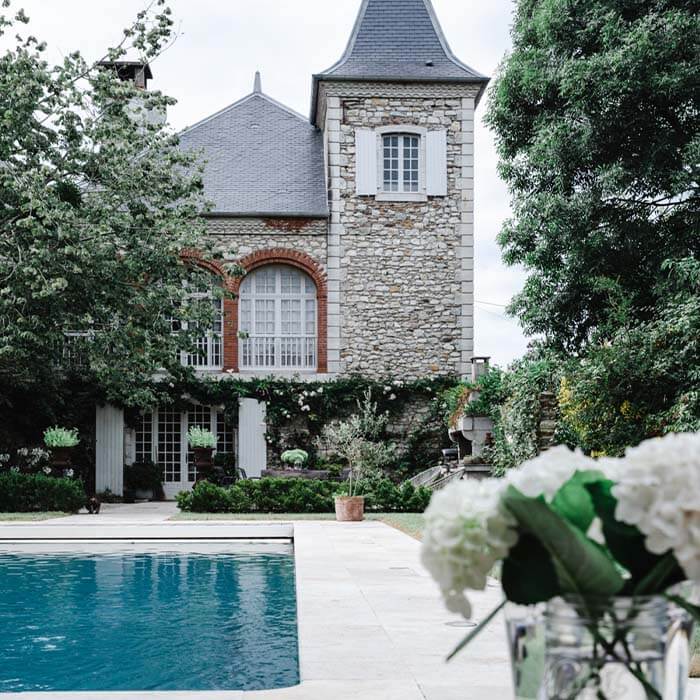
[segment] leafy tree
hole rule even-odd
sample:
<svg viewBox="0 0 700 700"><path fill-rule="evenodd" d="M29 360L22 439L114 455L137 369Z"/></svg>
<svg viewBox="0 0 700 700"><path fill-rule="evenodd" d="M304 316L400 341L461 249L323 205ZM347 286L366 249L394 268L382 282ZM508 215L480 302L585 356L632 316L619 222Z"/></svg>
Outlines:
<svg viewBox="0 0 700 700"><path fill-rule="evenodd" d="M574 432L578 442L585 450L613 455L623 454L625 446L637 444L645 438L671 432L700 431L700 263L692 258L665 265L669 277L658 294L666 300L654 320L622 326L609 341L591 348L585 359L572 368L563 381L560 390L560 402L563 420Z"/></svg>
<svg viewBox="0 0 700 700"><path fill-rule="evenodd" d="M201 173L194 156L179 150L177 139L160 120L149 118L175 101L159 93L140 90L132 83L119 80L115 70L71 52L58 66L45 60L45 45L33 36L10 38L29 21L21 10L14 15L0 14L0 37L8 48L0 56L0 389L6 413L26 406L32 396L78 392L78 384L95 388L96 396L128 405L153 405L171 381L191 371L180 366L180 354L192 347L201 326L211 320L211 301L191 294L211 288L210 273L184 264L181 254L185 248L202 247L203 223L199 215L204 208ZM124 32L120 45L108 50L101 61L109 63L137 53L143 62L155 59L173 38L171 13L161 0L154 0ZM66 345L65 332L79 333ZM177 317L180 333L173 333L173 319Z"/></svg>
<svg viewBox="0 0 700 700"><path fill-rule="evenodd" d="M662 262L700 255L700 82L697 77L700 48L700 2L696 0L519 0L516 5L512 53L507 57L493 86L487 120L496 133L501 173L512 192L514 215L501 231L500 240L508 264L523 264L530 273L524 288L510 306L529 334L543 334L549 345L576 352L595 336L610 337L623 320L652 321L662 291Z"/></svg>

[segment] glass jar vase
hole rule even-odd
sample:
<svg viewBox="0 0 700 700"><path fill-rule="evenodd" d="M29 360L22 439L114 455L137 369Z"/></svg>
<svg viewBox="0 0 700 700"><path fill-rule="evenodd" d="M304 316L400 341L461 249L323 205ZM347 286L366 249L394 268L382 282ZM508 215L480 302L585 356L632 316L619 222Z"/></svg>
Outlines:
<svg viewBox="0 0 700 700"><path fill-rule="evenodd" d="M547 603L543 613L544 635L543 679L538 699L546 700L684 700L687 683L692 622L688 614L661 596L634 598L586 599L577 597L555 598Z"/></svg>

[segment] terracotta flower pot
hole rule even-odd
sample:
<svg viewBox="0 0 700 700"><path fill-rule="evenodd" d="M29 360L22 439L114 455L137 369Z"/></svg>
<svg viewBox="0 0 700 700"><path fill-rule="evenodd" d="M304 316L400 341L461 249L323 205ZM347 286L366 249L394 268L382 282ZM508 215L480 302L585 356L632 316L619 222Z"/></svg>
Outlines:
<svg viewBox="0 0 700 700"><path fill-rule="evenodd" d="M344 522L348 521L353 522L358 522L364 519L364 496L344 496L335 498L335 504L336 520Z"/></svg>

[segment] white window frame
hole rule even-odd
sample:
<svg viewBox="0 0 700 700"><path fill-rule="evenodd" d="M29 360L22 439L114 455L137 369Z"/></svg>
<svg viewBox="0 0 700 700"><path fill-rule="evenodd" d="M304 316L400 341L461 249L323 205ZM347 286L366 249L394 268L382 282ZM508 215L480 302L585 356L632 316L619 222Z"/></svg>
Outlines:
<svg viewBox="0 0 700 700"><path fill-rule="evenodd" d="M375 131L377 139L377 153L376 157L377 167L377 201L427 201L426 172L426 144L427 128L415 125L397 124L377 128ZM418 157L418 192L390 191L384 190L384 137L392 135L400 136L418 136L419 140ZM403 146L401 146L399 156L399 186L403 186Z"/></svg>
<svg viewBox="0 0 700 700"><path fill-rule="evenodd" d="M183 351L180 354L180 361L183 366L192 367L196 370L209 371L222 371L224 363L224 344L223 340L224 318L224 298L209 291L207 292L194 292L187 295L192 299L218 301L219 307L213 320L214 327L207 329L205 333L197 339L197 350L206 350L206 357L202 357L198 352L191 353ZM182 330L188 330L187 322L181 322ZM219 329L215 330L218 324ZM215 360L218 354L218 361Z"/></svg>
<svg viewBox="0 0 700 700"><path fill-rule="evenodd" d="M179 441L172 444L177 446L179 461L179 469L166 470L165 463L160 464L159 446L160 436L160 416L161 410L169 411L171 409L154 409L142 416L144 426L150 422L150 458L153 463L160 466L163 471L161 475L167 496L172 496L188 484L193 484L197 477L193 453L188 444L187 435L190 424L190 412L195 412L199 409L210 410L209 420L202 423L196 420L192 422L211 431L217 437L217 446L213 453L221 452L225 454L237 454L237 447L238 439L237 430L230 428L231 432L227 440L225 434L219 431L220 427L225 429L224 414L220 407L197 404L191 404L187 410L175 412L177 417L173 423L179 425ZM145 456L135 454L138 441L138 427L134 433L134 456L137 461ZM167 479L177 473L179 477Z"/></svg>
<svg viewBox="0 0 700 700"><path fill-rule="evenodd" d="M275 274L275 292L268 293L250 292L242 283L239 294L239 329L239 368L241 372L251 371L256 372L316 372L318 365L318 289L313 279L304 271L291 265L279 264L270 264L258 268L250 273L249 284L254 285L254 275L265 270L273 270ZM282 333L283 318L282 311L283 301L300 300L300 321L303 333L296 335ZM255 330L255 301L274 302L274 332L257 334ZM301 294L283 295L281 289L281 273L286 267L301 275ZM283 360L285 356L285 345L292 340L299 341L301 364L285 364ZM273 354L273 364L262 364L254 360L261 355L254 349L257 339L263 339ZM306 331L306 315L308 302L314 300L313 334ZM250 303L250 329L244 327L244 313L242 305L245 301ZM306 292L306 280L311 282L313 292ZM286 355L288 360L291 355L292 350L287 350ZM307 360L311 354L311 361Z"/></svg>

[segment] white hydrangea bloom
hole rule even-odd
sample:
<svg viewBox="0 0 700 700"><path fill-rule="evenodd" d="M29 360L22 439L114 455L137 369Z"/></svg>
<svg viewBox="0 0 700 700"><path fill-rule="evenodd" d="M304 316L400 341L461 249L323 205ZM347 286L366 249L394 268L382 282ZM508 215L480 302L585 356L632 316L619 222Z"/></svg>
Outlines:
<svg viewBox="0 0 700 700"><path fill-rule="evenodd" d="M547 500L551 500L560 488L572 477L575 472L599 468L598 464L592 459L584 455L579 449L572 451L566 446L561 445L550 448L534 458L526 461L517 469L510 470L506 480L526 496L533 498L544 495Z"/></svg>
<svg viewBox="0 0 700 700"><path fill-rule="evenodd" d="M425 528L422 547L422 561L440 587L446 604L450 611L462 614L467 619L471 614L471 607L465 593L465 589L484 589L488 575L496 562L505 557L517 540L517 535L514 529L515 521L500 505L500 498L504 484L503 480L488 479L484 480L463 480L455 482L434 494L425 513Z"/></svg>
<svg viewBox="0 0 700 700"><path fill-rule="evenodd" d="M628 449L625 457L621 462L613 492L618 502L616 509L616 519L635 526L646 536L646 546L652 553L659 554L672 550L689 579L700 582L700 432L670 435L645 441L637 447Z"/></svg>

